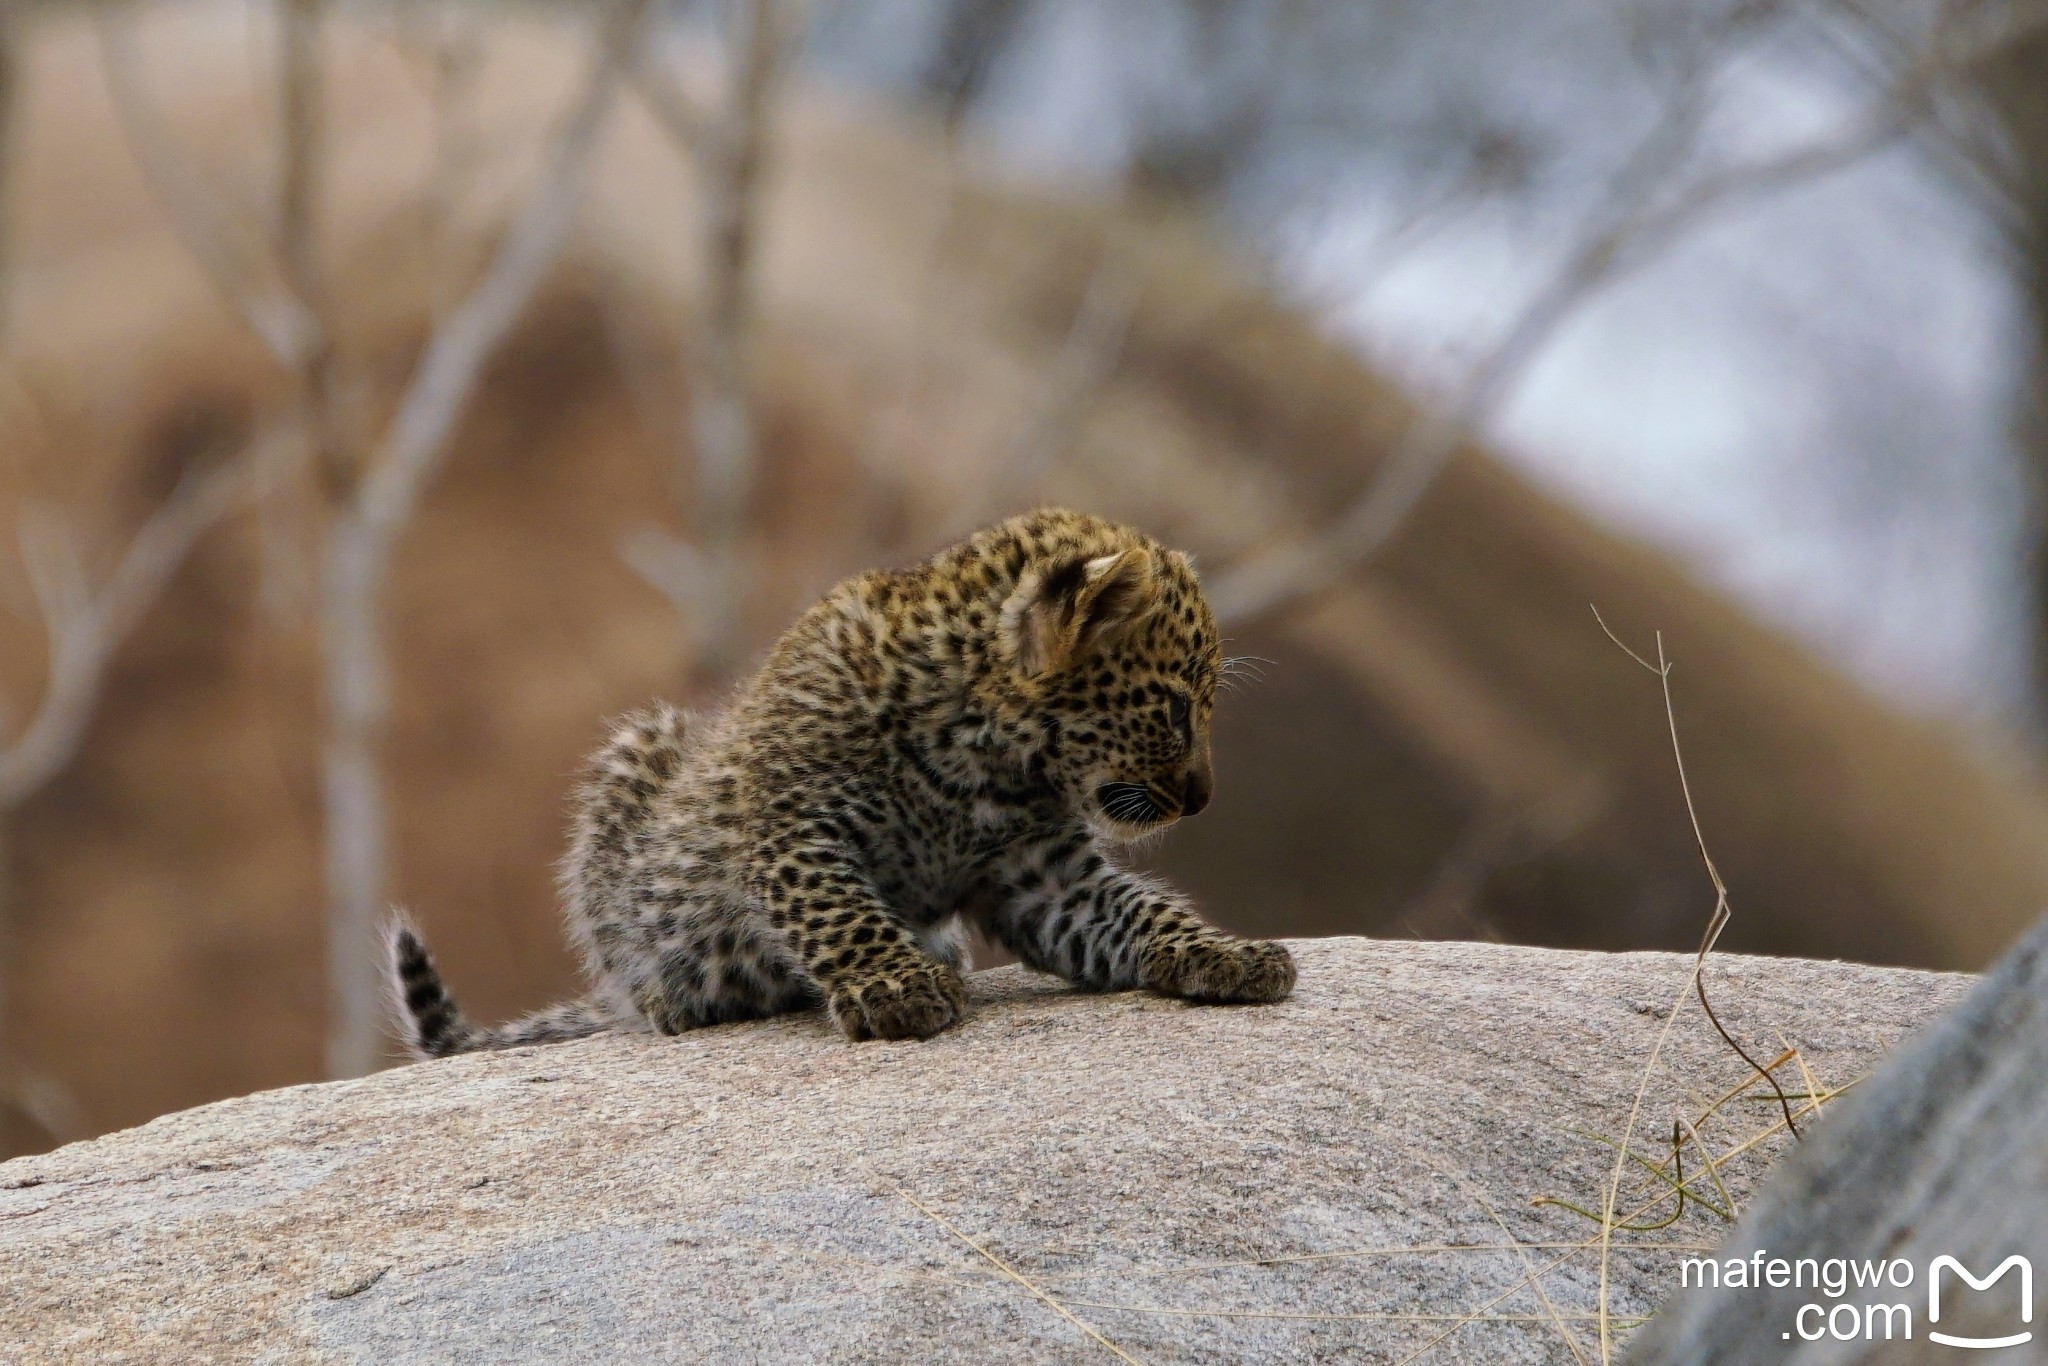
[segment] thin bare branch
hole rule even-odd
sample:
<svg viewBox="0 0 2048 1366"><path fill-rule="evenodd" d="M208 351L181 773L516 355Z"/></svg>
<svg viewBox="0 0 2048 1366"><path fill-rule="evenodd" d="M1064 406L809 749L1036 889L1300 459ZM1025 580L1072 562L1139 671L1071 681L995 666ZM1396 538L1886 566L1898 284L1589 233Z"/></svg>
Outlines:
<svg viewBox="0 0 2048 1366"><path fill-rule="evenodd" d="M102 15L96 22L101 67L112 107L132 156L175 234L219 294L281 365L297 371L317 325L299 301L273 279L258 233L253 233L226 210L227 197L207 182L168 136L162 114L147 97L131 29L133 20Z"/></svg>
<svg viewBox="0 0 2048 1366"><path fill-rule="evenodd" d="M770 134L769 117L783 74L790 27L782 0L747 0L730 43L723 97L716 119L696 141L702 199L703 291L698 322L686 351L689 449L677 482L693 489L690 531L713 582L701 598L698 618L687 623L699 674L720 677L732 668L746 531L757 477L758 443L750 357L755 323L755 274L760 192Z"/></svg>
<svg viewBox="0 0 2048 1366"><path fill-rule="evenodd" d="M322 0L284 0L280 7L279 114L282 133L275 249L288 285L308 310L321 292L314 228L323 136L324 72L320 54Z"/></svg>
<svg viewBox="0 0 2048 1366"><path fill-rule="evenodd" d="M450 435L491 356L523 312L559 256L577 212L593 151L612 107L629 50L649 0L628 0L575 108L553 145L537 186L482 279L431 338L362 485L357 514L368 533L382 540L409 519L423 487L436 471Z"/></svg>
<svg viewBox="0 0 2048 1366"><path fill-rule="evenodd" d="M103 585L90 584L70 532L54 518L25 519L21 528L22 559L41 612L47 640L46 679L34 711L14 735L0 744L0 1134L9 1109L26 1116L49 1136L61 1140L77 1133L76 1109L61 1085L21 1069L7 1028L11 977L17 962L11 856L15 812L74 759L98 704L113 659L206 531L228 514L255 487L254 472L267 458L270 438L263 438L245 452L204 473L188 474L134 535Z"/></svg>
<svg viewBox="0 0 2048 1366"><path fill-rule="evenodd" d="M63 769L75 754L100 695L109 662L206 531L228 513L252 487L251 472L260 456L255 449L203 474L188 476L134 535L109 578L97 588L88 587L68 534L51 523L23 525L23 556L44 617L48 644L47 681L33 716L0 751L0 812L18 806Z"/></svg>
<svg viewBox="0 0 2048 1366"><path fill-rule="evenodd" d="M297 306L301 327L297 357L301 419L322 493L332 501L348 495L353 477L351 453L339 428L339 378L320 265L317 236L317 198L324 158L324 66L321 38L323 0L283 0L280 7L279 100L281 139L275 254L286 289Z"/></svg>
<svg viewBox="0 0 2048 1366"><path fill-rule="evenodd" d="M1070 448L1091 402L1118 364L1142 295L1144 279L1127 241L1113 237L1092 273L1032 420L1013 448L1003 479L1008 488L1020 490Z"/></svg>
<svg viewBox="0 0 2048 1366"><path fill-rule="evenodd" d="M1708 850L1680 744L1670 680L1673 665L1665 653L1661 630L1655 633L1656 663L1652 663L1620 639L1594 606L1591 610L1602 632L1637 664L1659 677L1668 733L1689 823L1716 901L1698 950L1699 969L1695 974L1695 987L1702 1010L1723 1041L1771 1086L1781 1106L1789 1132L1796 1141L1803 1137L1794 1122L1790 1100L1770 1068L1758 1063L1725 1026L1712 1006L1705 985L1704 962L1733 914L1728 889Z"/></svg>
<svg viewBox="0 0 2048 1366"><path fill-rule="evenodd" d="M693 98L670 69L662 65L652 53L642 51L636 58L631 75L634 89L662 129L685 159L694 163L705 155L713 135L712 115Z"/></svg>
<svg viewBox="0 0 2048 1366"><path fill-rule="evenodd" d="M1790 1099L1774 1074L1780 1059L1768 1066L1758 1063L1723 1024L1711 1005L1704 981L1707 961L1733 915L1728 889L1708 848L1680 742L1671 684L1672 662L1666 654L1661 631L1655 633L1655 663L1626 644L1608 625L1595 606L1592 613L1602 632L1637 664L1658 677L1668 733L1688 821L1716 900L1697 951L1687 985L1720 1038L1773 1090L1782 1109L1785 1128L1796 1141L1801 1138ZM1600 1339L1602 1362L1609 1360L1610 1327L1607 1315L1612 1221L1633 1130L1651 1074L1678 1012L1674 1003L1646 1067L1618 1148L1616 1165L1606 1193L1602 1216L1599 1286ZM1709 1148L1699 1147L1716 1182L1719 1178ZM1674 1141L1674 1162L1683 1149ZM1681 1211L1685 1186L1679 1185Z"/></svg>

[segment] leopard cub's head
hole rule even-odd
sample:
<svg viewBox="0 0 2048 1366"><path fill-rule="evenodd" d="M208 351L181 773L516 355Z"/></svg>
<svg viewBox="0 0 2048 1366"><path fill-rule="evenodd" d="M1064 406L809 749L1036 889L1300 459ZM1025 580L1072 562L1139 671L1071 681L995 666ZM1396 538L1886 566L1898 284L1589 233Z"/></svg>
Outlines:
<svg viewBox="0 0 2048 1366"><path fill-rule="evenodd" d="M1213 793L1210 726L1222 662L1217 626L1188 556L1129 529L1082 517L1079 533L1036 544L1001 611L1001 634L1017 702L1037 714L1047 776L1101 833L1121 841L1136 838L1203 810Z"/></svg>

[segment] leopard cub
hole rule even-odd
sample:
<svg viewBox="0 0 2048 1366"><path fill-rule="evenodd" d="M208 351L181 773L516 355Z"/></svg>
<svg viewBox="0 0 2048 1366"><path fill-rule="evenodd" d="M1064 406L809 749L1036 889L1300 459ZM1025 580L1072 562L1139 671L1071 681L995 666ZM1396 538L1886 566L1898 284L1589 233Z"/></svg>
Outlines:
<svg viewBox="0 0 2048 1366"><path fill-rule="evenodd" d="M583 958L590 994L495 1029L472 1024L454 1005L416 932L399 922L388 940L405 1041L417 1057L566 1039L614 1028L666 1033L820 1005L850 1039L929 1037L958 1021L966 1009L964 922L971 922L1031 966L1093 991L1143 987L1200 1002L1276 1002L1290 994L1296 970L1283 945L1238 939L1202 921L1181 892L1118 863L1117 847L1204 809L1212 793L1209 726L1223 664L1217 628L1188 557L1126 527L1076 512L1046 509L994 525L908 569L870 572L842 583L804 614L721 712L691 715L663 706L626 717L589 766L560 879L570 937Z"/></svg>

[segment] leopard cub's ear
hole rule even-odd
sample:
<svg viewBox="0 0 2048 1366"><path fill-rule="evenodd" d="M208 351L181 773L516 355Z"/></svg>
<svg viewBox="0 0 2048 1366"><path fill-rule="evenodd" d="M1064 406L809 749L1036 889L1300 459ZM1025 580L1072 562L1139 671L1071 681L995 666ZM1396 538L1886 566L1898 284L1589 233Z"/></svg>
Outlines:
<svg viewBox="0 0 2048 1366"><path fill-rule="evenodd" d="M1155 569L1150 553L1142 547L1134 547L1094 558L1075 557L1028 571L1002 609L1001 630L1019 674L1039 678L1065 669L1142 621L1155 604Z"/></svg>

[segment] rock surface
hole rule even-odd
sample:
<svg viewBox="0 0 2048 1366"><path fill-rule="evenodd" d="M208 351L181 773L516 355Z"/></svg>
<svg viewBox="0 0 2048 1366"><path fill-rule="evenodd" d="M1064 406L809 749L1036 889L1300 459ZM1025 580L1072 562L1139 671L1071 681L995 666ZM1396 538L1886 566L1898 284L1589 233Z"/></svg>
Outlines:
<svg viewBox="0 0 2048 1366"><path fill-rule="evenodd" d="M1667 1021L1635 1136L1641 1152L1743 1081L1747 1070L1685 1001L1690 958L1662 954L1596 955L1496 946L1336 939L1298 942L1300 991L1275 1008L1195 1008L1145 995L1085 996L1012 967L974 975L975 1010L964 1026L928 1043L848 1045L815 1016L720 1028L676 1039L620 1037L419 1065L365 1079L255 1094L0 1167L0 1288L11 1360L282 1360L1149 1361L1415 1360L1532 1362L1592 1357L1600 1263L1589 1220L1537 1195L1599 1208L1630 1106ZM1905 1033L1956 1003L1971 978L1809 961L1715 958L1707 976L1720 1017L1757 1052L1793 1045L1826 1085L1851 1081ZM1640 1319L1677 1285L1677 1250L1717 1242L1726 1226L1696 1205L1666 1228L1616 1236L1608 1301L1621 1326ZM1726 1148L1769 1127L1776 1105L1740 1100L1719 1108L1706 1131ZM1722 1171L1738 1200L1761 1170L1767 1143ZM1641 1179L1624 1188L1623 1210L1655 1198Z"/></svg>

